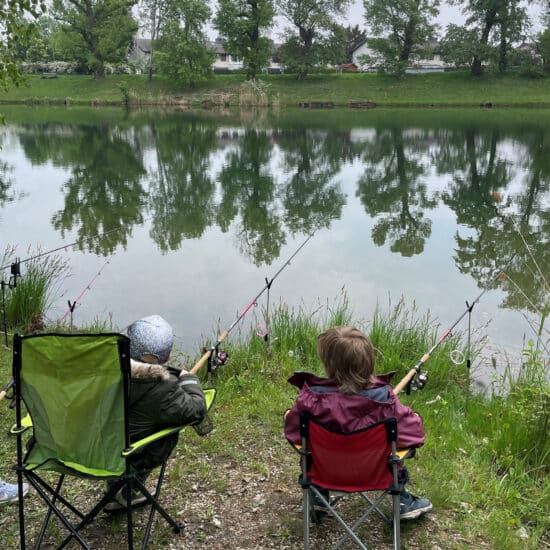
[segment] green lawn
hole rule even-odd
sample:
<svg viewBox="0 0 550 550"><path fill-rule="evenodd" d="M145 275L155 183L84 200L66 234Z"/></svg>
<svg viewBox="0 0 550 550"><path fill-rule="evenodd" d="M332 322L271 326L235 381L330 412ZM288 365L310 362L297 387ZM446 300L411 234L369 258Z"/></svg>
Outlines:
<svg viewBox="0 0 550 550"><path fill-rule="evenodd" d="M292 75L270 75L261 77L268 85L270 102L286 107L312 102L332 103L336 106L349 106L351 102L372 102L379 106L422 106L477 107L482 103L488 103L495 107L515 106L522 107L550 107L550 78L530 79L512 75L503 76L491 75L475 78L464 72L409 75L401 79L373 74L313 74L304 81L299 81ZM26 85L0 93L0 103L47 103L122 104L126 93L134 103L149 104L187 103L192 105L217 104L236 107L239 103L239 87L244 82L243 74L229 75L216 75L209 81L193 88L182 88L157 75L150 83L143 75L112 75L99 82L88 76L69 75L51 79L43 79L39 76L29 76Z"/></svg>

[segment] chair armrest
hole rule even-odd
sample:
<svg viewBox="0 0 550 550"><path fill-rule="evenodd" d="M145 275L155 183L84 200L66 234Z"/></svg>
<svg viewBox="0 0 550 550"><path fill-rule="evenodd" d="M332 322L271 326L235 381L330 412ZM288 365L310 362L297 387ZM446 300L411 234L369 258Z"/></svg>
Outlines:
<svg viewBox="0 0 550 550"><path fill-rule="evenodd" d="M408 448L406 449L398 449L396 453L398 457L402 460L409 459L407 458L412 458L415 454L416 449L414 448Z"/></svg>
<svg viewBox="0 0 550 550"><path fill-rule="evenodd" d="M216 389L213 388L203 389L203 393L205 397L206 407L207 413L213 405L216 395Z"/></svg>
<svg viewBox="0 0 550 550"><path fill-rule="evenodd" d="M152 443L165 438L173 434L179 433L183 429L188 425L183 425L176 427L163 429L153 434L132 443L129 448L123 451L122 454L123 457L131 456L135 452L143 448Z"/></svg>
<svg viewBox="0 0 550 550"><path fill-rule="evenodd" d="M177 426L163 429L148 436L132 443L129 448L122 452L122 456L126 457L130 455L152 443L179 432L189 425L193 426L193 424L184 424L186 425ZM203 391L205 397L207 413L210 410L214 402L216 394L216 390L214 388L210 388Z"/></svg>

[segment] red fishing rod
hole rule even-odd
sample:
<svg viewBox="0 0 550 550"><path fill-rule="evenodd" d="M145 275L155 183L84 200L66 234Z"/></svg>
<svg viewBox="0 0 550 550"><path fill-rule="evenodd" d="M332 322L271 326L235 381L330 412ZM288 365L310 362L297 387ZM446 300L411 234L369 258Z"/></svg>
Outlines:
<svg viewBox="0 0 550 550"><path fill-rule="evenodd" d="M193 367L190 372L194 374L198 372L204 365L208 363L210 373L212 370L212 359L218 367L226 362L227 358L227 353L218 350L220 345L227 337L230 333L245 316L250 309L257 304L258 299L262 296L265 291L269 291L273 282L290 263L293 259L315 234L311 233L295 251L270 280L266 278L266 284L237 317L233 323L219 336L216 342L212 345L210 349L205 351L197 363Z"/></svg>
<svg viewBox="0 0 550 550"><path fill-rule="evenodd" d="M497 281L505 274L505 270L515 257L515 252L503 269L499 271L497 275L491 279L489 283L475 299L471 304L466 301L466 310L460 316L442 335L439 339L408 372L403 378L393 389L394 393L397 394L407 387L407 393L410 392L411 383L416 375L420 375L416 388L421 389L427 381L427 373L420 374L421 368L428 360L434 351L451 335L453 330L462 320L467 315L469 315L468 338L468 350L467 367L470 368L471 364L469 355L470 339L470 333L471 313L475 305L479 302L482 297L493 285Z"/></svg>

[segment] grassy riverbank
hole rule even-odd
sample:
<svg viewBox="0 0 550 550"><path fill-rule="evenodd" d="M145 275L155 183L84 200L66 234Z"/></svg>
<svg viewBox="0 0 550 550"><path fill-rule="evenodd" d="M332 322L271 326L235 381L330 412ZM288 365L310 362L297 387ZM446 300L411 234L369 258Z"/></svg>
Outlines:
<svg viewBox="0 0 550 550"><path fill-rule="evenodd" d="M227 349L231 361L216 372L212 381L218 392L214 416L215 431L206 438L199 438L191 430L183 436L170 464L165 496L168 507L187 523L175 545L187 548L299 548L301 537L301 516L297 458L282 436L282 414L292 403L297 392L285 381L294 370L323 371L315 352L316 334L326 326L353 322L345 300L311 312L293 311L281 306L271 317L271 346L253 335L232 333ZM450 336L426 363L431 376L424 390L400 397L423 416L427 435L426 443L409 466L412 480L411 491L431 498L435 510L419 521L403 524L403 548L441 549L488 548L503 550L544 548L550 546L550 471L548 433L548 390L539 380L535 356L527 360L526 378L521 388L513 385L507 397L487 399L469 394L467 368L449 361L451 350L463 348L459 336ZM368 323L356 323L369 333L378 350L378 371L397 370L396 381L433 345L442 329L431 317L410 311L401 303L392 311L377 314ZM94 548L110 548L124 544L124 519L103 519L91 533ZM17 546L17 507L5 506L2 511L1 530L5 546ZM9 466L15 462L15 442L5 437L0 439L0 476L13 482L15 477ZM373 548L388 548L392 536L375 518L368 528ZM326 548L336 527L329 522L312 532L317 548ZM170 547L171 535L163 525L157 525L150 547L159 549ZM0 380L10 379L11 350L0 348ZM37 529L37 497L28 495L27 529ZM3 433L14 419L4 400L1 426ZM178 360L191 365L194 359L181 355ZM99 494L102 487L81 482ZM141 525L145 517L140 511L138 518Z"/></svg>
<svg viewBox="0 0 550 550"><path fill-rule="evenodd" d="M529 79L513 75L487 75L474 79L468 73L455 72L451 73L408 75L402 79L374 74L328 74L312 75L304 81L297 81L293 75L262 75L261 80L267 84L269 104L284 107L297 106L301 104L321 104L338 107L347 107L355 103L364 104L368 102L378 106L413 107L478 107L482 104L494 107L550 107L550 78L540 79ZM208 82L191 89L183 89L156 75L150 83L143 75L112 75L99 82L88 76L70 75L44 79L39 76L29 76L26 85L0 92L0 103L77 104L100 105L129 103L143 105L149 104L195 106L238 106L240 101L240 88L244 81L243 75L217 75Z"/></svg>

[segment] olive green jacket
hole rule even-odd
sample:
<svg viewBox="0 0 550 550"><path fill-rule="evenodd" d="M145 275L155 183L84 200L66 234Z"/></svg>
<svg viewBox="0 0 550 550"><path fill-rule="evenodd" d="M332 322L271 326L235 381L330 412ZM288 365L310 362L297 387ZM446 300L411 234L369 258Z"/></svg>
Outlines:
<svg viewBox="0 0 550 550"><path fill-rule="evenodd" d="M197 377L191 374L185 374L181 378L174 374L172 370L160 365L154 365L131 360L131 371L129 409L130 435L131 441L135 441L151 434L163 428L182 425L199 423L206 414L206 405L200 382ZM177 442L177 435L147 446L132 462L137 469L155 467L168 457Z"/></svg>

